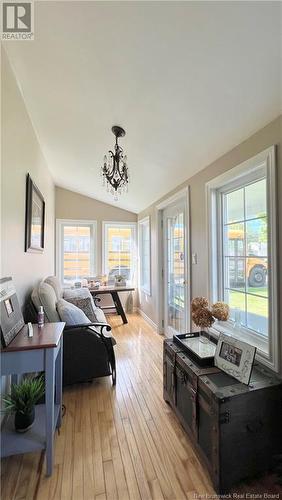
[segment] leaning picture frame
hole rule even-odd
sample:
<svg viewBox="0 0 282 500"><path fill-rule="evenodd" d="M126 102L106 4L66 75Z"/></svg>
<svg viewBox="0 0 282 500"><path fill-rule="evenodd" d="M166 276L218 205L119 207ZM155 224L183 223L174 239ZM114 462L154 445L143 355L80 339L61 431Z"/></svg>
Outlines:
<svg viewBox="0 0 282 500"><path fill-rule="evenodd" d="M229 375L235 378L241 382L247 385L249 384L256 352L256 348L245 342L225 334L221 334L219 337L214 360L215 366L216 366Z"/></svg>
<svg viewBox="0 0 282 500"><path fill-rule="evenodd" d="M1 343L3 348L7 347L20 331L24 325L24 321L22 313L19 304L15 288L13 282L12 277L6 277L0 279L0 331Z"/></svg>
<svg viewBox="0 0 282 500"><path fill-rule="evenodd" d="M25 252L43 252L44 246L45 213L45 202L43 196L31 178L28 173L26 181L26 208L25 231Z"/></svg>

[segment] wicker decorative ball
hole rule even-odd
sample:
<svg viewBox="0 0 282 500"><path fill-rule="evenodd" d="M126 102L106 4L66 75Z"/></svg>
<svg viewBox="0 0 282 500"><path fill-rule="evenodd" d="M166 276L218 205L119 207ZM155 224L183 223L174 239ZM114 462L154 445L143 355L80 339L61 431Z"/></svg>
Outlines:
<svg viewBox="0 0 282 500"><path fill-rule="evenodd" d="M220 302L216 302L218 303L213 304L211 310L212 315L217 319L220 321L227 321L229 317L229 307L226 303Z"/></svg>

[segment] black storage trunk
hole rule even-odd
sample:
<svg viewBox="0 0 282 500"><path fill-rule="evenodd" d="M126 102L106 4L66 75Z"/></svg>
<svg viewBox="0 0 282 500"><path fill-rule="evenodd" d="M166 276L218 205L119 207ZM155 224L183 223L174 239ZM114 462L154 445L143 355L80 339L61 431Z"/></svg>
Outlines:
<svg viewBox="0 0 282 500"><path fill-rule="evenodd" d="M198 395L198 445L209 469L214 485L218 491L224 492L240 481L266 471L273 467L275 455L281 454L282 448L282 388L281 381L270 372L259 365L255 365L249 386L243 384L222 372L205 376L199 378Z"/></svg>
<svg viewBox="0 0 282 500"><path fill-rule="evenodd" d="M195 361L189 358L186 353L180 352L176 354L175 365L175 410L182 424L188 433L193 435L196 439L198 434L197 415L197 403L198 381L200 375L206 375L210 373L217 373L219 368L211 367L201 367L195 363Z"/></svg>
<svg viewBox="0 0 282 500"><path fill-rule="evenodd" d="M199 455L209 472L215 488L220 493L228 492L232 486L242 480L266 471L272 467L274 456L282 452L282 383L272 372L257 363L254 368L249 386L243 384L215 367L200 367L184 353L180 351L179 347L170 340L165 340L164 345L164 398L172 407L192 440Z"/></svg>
<svg viewBox="0 0 282 500"><path fill-rule="evenodd" d="M182 350L171 340L166 340L163 345L163 396L164 400L168 402L173 406L175 402L175 368L176 354Z"/></svg>

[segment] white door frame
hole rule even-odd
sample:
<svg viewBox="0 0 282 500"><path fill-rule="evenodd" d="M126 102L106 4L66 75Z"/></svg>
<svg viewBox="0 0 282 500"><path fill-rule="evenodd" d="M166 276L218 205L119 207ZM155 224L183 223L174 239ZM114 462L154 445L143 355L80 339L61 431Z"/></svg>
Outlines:
<svg viewBox="0 0 282 500"><path fill-rule="evenodd" d="M185 263L187 271L187 278L188 282L187 289L187 306L189 306L191 298L191 256L190 233L191 235L190 226L190 188L187 186L171 196L172 197L167 198L158 204L156 208L157 212L157 276L157 330L159 334L164 334L164 284L163 275L164 263L163 240L163 227L162 223L163 219L163 210L170 205L182 199L184 200L186 207L185 242ZM188 324L190 330L191 328L191 323L190 314L188 314Z"/></svg>

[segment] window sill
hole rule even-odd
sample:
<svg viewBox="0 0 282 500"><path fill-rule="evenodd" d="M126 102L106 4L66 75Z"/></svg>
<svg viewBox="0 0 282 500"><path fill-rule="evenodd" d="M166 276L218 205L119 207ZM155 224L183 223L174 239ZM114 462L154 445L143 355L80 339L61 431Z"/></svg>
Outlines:
<svg viewBox="0 0 282 500"><path fill-rule="evenodd" d="M147 290L149 289L145 289L141 287L140 286L140 290L139 288L140 292L141 292L145 295L147 296L151 296L151 291Z"/></svg>
<svg viewBox="0 0 282 500"><path fill-rule="evenodd" d="M249 343L257 348L257 356L261 361L261 358L269 362L270 358L268 348L269 347L267 339L261 338L257 335L245 329L235 329L231 324L225 324L218 322L214 326L209 328L209 333L217 338L218 338L221 333L231 336L245 342Z"/></svg>

